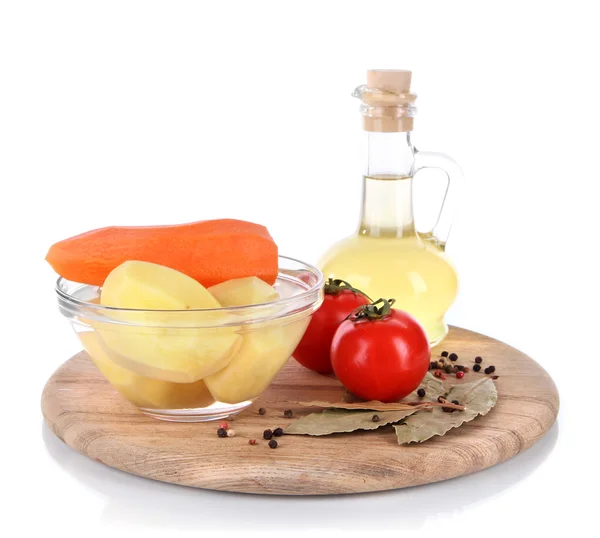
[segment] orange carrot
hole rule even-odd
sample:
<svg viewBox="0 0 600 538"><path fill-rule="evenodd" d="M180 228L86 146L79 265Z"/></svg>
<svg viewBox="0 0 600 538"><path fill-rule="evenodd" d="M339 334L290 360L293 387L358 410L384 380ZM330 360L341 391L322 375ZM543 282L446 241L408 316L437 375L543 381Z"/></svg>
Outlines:
<svg viewBox="0 0 600 538"><path fill-rule="evenodd" d="M278 267L278 249L265 226L230 218L178 225L137 227L108 227L87 232L56 243L49 250L46 259L58 274L69 280L100 286L115 267L128 260L146 261L167 266L185 273L208 287L230 279L256 276L270 284L275 283Z"/></svg>

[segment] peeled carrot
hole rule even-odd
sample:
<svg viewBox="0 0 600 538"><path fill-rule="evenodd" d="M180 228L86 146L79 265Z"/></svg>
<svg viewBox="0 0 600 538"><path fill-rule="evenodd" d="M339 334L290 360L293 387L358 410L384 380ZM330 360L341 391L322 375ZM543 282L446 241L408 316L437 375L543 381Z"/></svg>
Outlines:
<svg viewBox="0 0 600 538"><path fill-rule="evenodd" d="M180 271L197 280L207 288L230 279L256 276L270 284L274 284L278 270L278 249L267 229L263 226L249 222L231 219L220 219L179 225L136 227L108 227L87 232L56 243L49 249L46 259L56 272L66 279L87 284L101 286L108 275L116 267L128 260L146 261L167 266Z"/></svg>

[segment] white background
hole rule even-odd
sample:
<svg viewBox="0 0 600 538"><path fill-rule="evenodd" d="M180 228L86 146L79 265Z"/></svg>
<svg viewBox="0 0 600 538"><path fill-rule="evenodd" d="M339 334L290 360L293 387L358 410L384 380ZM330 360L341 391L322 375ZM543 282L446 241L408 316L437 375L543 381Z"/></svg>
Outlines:
<svg viewBox="0 0 600 538"><path fill-rule="evenodd" d="M69 536L105 534L176 536L178 531L205 532L207 536L375 535L378 530L415 531L420 535L489 536L597 529L597 458L599 293L597 256L600 100L598 19L590 2L356 2L44 1L0 1L0 160L2 323L2 489L5 494L0 525L11 536L53 531ZM462 288L448 321L505 340L538 360L556 380L561 396L560 418L548 436L527 452L490 470L441 484L388 493L334 498L270 498L191 490L143 480L93 463L61 444L43 425L38 400L47 377L79 347L54 305L54 274L43 259L52 242L104 225L172 223L231 216L267 224L283 253L313 262L332 241L354 231L359 203L361 142L358 103L348 95L372 67L413 69L413 90L419 95L414 140L418 148L448 152L462 165L469 184L447 249L461 274ZM420 193L427 195L438 182L422 178Z"/></svg>

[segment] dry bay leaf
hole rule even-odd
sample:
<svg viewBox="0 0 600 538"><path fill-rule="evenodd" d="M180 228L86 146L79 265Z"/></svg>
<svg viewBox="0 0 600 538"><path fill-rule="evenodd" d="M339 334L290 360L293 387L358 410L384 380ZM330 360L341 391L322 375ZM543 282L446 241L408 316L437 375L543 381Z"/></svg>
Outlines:
<svg viewBox="0 0 600 538"><path fill-rule="evenodd" d="M439 396L443 396L446 392L442 381L430 373L432 372L427 372L419 387L399 402L385 403L378 401L365 401L348 391L346 391L343 397L343 402L335 403L336 404L319 401L311 402L296 402L302 405L308 406L311 404L316 407L332 407L344 409L364 409L381 410L402 409L407 405L428 402L436 402ZM427 393L422 399L418 396L417 391L422 388Z"/></svg>
<svg viewBox="0 0 600 538"><path fill-rule="evenodd" d="M289 405L297 405L305 407L314 407L326 409L337 409L349 411L391 411L414 410L430 409L434 407L444 407L460 408L449 402L441 403L437 401L428 401L422 397L421 401L411 402L393 402L387 403L376 401L366 401L353 403L320 401L319 400L303 402L293 401L289 401L283 402Z"/></svg>
<svg viewBox="0 0 600 538"><path fill-rule="evenodd" d="M357 430L373 430L385 425L399 421L416 412L415 408L404 410L385 411L377 413L379 421L374 423L372 419L374 413L371 411L329 410L325 410L319 413L313 413L298 419L284 430L285 434L321 436L334 433L351 432Z"/></svg>
<svg viewBox="0 0 600 538"><path fill-rule="evenodd" d="M449 391L447 397L448 401L457 400L467 408L463 411L457 411L453 413L444 412L441 408L436 408L429 412L418 412L407 418L402 425L394 425L399 445L414 442L422 442L436 435L443 435L450 430L472 420L478 416L487 414L497 401L497 393L495 383L488 378L481 381L456 385Z"/></svg>
<svg viewBox="0 0 600 538"><path fill-rule="evenodd" d="M427 372L423 380L417 389L408 395L402 402L409 401L437 401L438 397L445 395L446 391L442 382L441 379L435 377L431 372ZM425 390L426 394L424 398L419 398L417 392L421 388Z"/></svg>
<svg viewBox="0 0 600 538"><path fill-rule="evenodd" d="M414 405L408 403L396 402L386 403L378 401L363 401L350 403L346 402L331 402L315 400L317 401L297 402L289 402L291 403L306 407L312 407L329 408L351 410L370 410L374 411L409 410L414 409Z"/></svg>

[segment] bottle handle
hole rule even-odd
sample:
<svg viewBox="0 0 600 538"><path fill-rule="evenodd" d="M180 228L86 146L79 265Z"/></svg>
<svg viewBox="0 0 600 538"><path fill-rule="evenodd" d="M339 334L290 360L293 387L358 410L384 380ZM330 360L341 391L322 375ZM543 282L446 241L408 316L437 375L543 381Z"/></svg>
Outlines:
<svg viewBox="0 0 600 538"><path fill-rule="evenodd" d="M432 243L441 250L445 250L446 245L451 228L456 209L458 195L458 191L463 187L464 179L462 171L457 163L451 158L443 153L419 151L415 148L414 156L415 158L413 172L413 177L419 171L426 168L432 168L442 170L446 175L448 180L446 189L438 217L432 229L424 233L418 232L423 239Z"/></svg>

